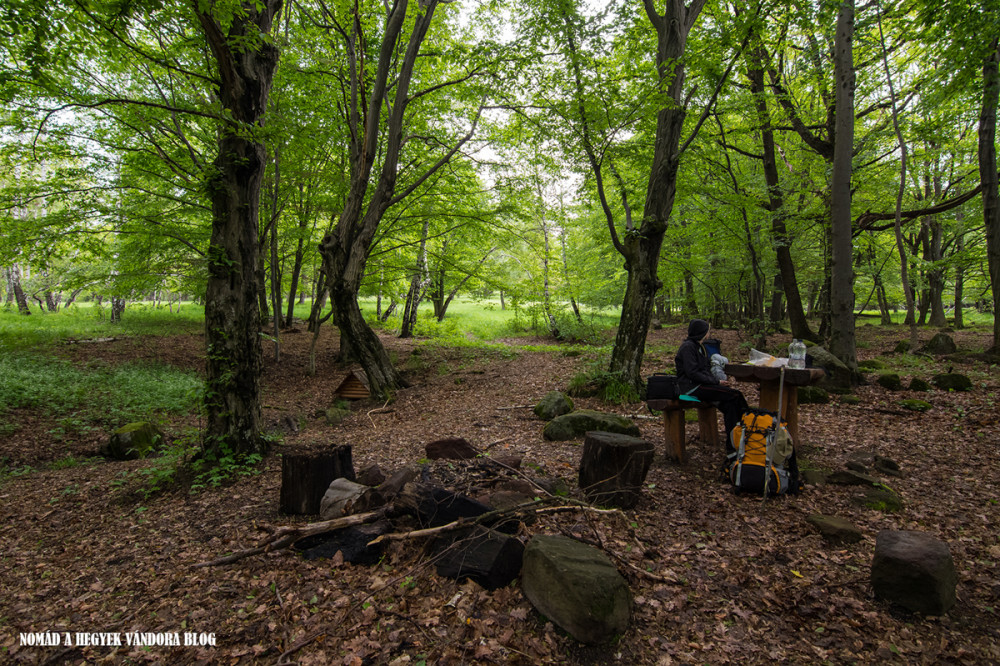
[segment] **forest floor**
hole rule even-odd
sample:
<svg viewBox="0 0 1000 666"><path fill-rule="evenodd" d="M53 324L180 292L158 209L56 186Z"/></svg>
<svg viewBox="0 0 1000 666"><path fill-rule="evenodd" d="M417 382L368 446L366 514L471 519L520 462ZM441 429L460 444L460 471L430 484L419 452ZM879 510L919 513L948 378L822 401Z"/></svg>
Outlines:
<svg viewBox="0 0 1000 666"><path fill-rule="evenodd" d="M722 453L691 440L689 462L680 466L663 458L662 427L640 403L618 406L579 398L576 405L632 416L657 451L639 506L619 515L564 514L540 518L519 534L566 533L606 547L629 582L635 599L629 630L611 646L581 646L534 610L516 583L493 592L437 576L419 541L394 542L381 564L367 568L329 559L306 560L290 549L251 557L230 565L193 569L192 565L256 544L267 528L310 521L278 513L282 450L351 444L356 470L374 464L389 473L422 460L426 443L442 437L463 437L494 455L522 455L522 472L541 479L562 479L575 495L581 441L547 442L531 408L548 390L562 389L593 360L586 352L523 350L544 340L511 339L511 348L446 348L425 341L382 339L412 382L390 405L357 402L346 420L331 426L321 415L346 372L329 358L336 341L328 331L321 340L318 373L307 377L308 333L286 334L279 364L268 356L263 382L266 423L286 432L255 474L193 494L185 488L145 498L136 491L154 460L113 462L89 458L78 464L58 463L94 455L106 431L61 438L45 412L22 410L10 415L20 427L0 442L0 459L32 469L0 479L0 663L411 664L509 663L632 664L755 663L1000 663L1000 467L996 460L1000 437L1000 372L982 361L893 355L891 351L906 330L862 325L858 330L860 359L880 359L903 376L927 379L952 367L974 381L972 392L892 393L872 381L856 389L857 405L833 395L830 403L800 407L801 466L835 471L859 454L875 452L897 461L905 476L886 480L903 498L903 511L888 514L854 504L857 487L811 485L800 495L767 500L735 495L720 477ZM923 530L949 543L958 571L957 605L942 618L908 615L874 598L868 577L877 533L886 529ZM198 369L204 365L201 335L144 337L62 346L62 354L80 364L148 360ZM131 631L212 634L215 647L21 646L21 632L103 632L125 638ZM852 546L830 546L805 521L813 513L842 516L861 528L865 538ZM645 366L649 372L671 367L681 328L651 332ZM954 332L959 349L982 349L988 341L985 332ZM912 396L934 404L926 414L902 410L898 401ZM738 362L736 333L719 330L724 349ZM173 435L196 422L167 423ZM752 405L758 400L752 386L741 385ZM688 423L688 438L696 437L697 423ZM437 461L431 474L453 467ZM783 349L788 336L771 340Z"/></svg>

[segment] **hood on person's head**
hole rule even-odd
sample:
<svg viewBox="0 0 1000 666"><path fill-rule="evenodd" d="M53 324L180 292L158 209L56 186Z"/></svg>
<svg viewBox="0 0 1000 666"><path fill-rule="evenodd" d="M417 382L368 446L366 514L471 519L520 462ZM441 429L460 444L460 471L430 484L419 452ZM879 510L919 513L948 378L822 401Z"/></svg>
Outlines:
<svg viewBox="0 0 1000 666"><path fill-rule="evenodd" d="M699 340L705 336L711 328L707 321L700 319L695 319L690 322L688 329L688 337Z"/></svg>

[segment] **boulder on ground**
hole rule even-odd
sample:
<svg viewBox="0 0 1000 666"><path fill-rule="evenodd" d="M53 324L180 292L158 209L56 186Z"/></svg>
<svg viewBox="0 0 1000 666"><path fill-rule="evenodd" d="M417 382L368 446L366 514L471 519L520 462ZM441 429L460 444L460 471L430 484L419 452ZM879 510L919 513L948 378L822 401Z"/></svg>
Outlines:
<svg viewBox="0 0 1000 666"><path fill-rule="evenodd" d="M800 478L805 485L818 486L825 485L827 482L827 477L826 473L820 470L810 469L805 469L800 471Z"/></svg>
<svg viewBox="0 0 1000 666"><path fill-rule="evenodd" d="M836 545L855 543L863 538L862 531L846 519L836 516L830 516L819 514L814 514L807 517L807 521L814 526L828 543Z"/></svg>
<svg viewBox="0 0 1000 666"><path fill-rule="evenodd" d="M843 362L821 346L814 346L809 348L808 354L812 357L812 365L822 367L827 374L819 384L829 390L833 388L848 388L858 381L858 377Z"/></svg>
<svg viewBox="0 0 1000 666"><path fill-rule="evenodd" d="M879 385L891 391L897 391L902 389L902 382L899 375L896 373L884 373L878 376L877 382Z"/></svg>
<svg viewBox="0 0 1000 666"><path fill-rule="evenodd" d="M526 596L537 610L580 642L591 644L604 643L625 632L630 618L632 601L631 593L625 580L605 554L597 549L564 536L536 535L529 542L525 550L522 571L522 588Z"/></svg>
<svg viewBox="0 0 1000 666"><path fill-rule="evenodd" d="M443 459L458 460L475 458L480 452L466 440L460 437L451 437L438 440L428 443L425 447L427 457L432 460Z"/></svg>
<svg viewBox="0 0 1000 666"><path fill-rule="evenodd" d="M797 394L799 404L826 404L830 402L829 394L824 388L817 386L810 385L806 386L799 386L797 389Z"/></svg>
<svg viewBox="0 0 1000 666"><path fill-rule="evenodd" d="M863 494L856 496L853 500L856 505L886 513L895 513L901 511L903 507L902 499L896 492L885 486L880 486L865 487Z"/></svg>
<svg viewBox="0 0 1000 666"><path fill-rule="evenodd" d="M908 388L910 391L927 392L931 391L932 387L930 383L918 377L913 377Z"/></svg>
<svg viewBox="0 0 1000 666"><path fill-rule="evenodd" d="M938 388L944 390L967 391L972 389L972 383L967 376L957 373L948 373L936 375L932 378L931 383Z"/></svg>
<svg viewBox="0 0 1000 666"><path fill-rule="evenodd" d="M926 401L917 399L905 399L900 401L900 406L907 410L919 412L926 412L932 408L932 404Z"/></svg>
<svg viewBox="0 0 1000 666"><path fill-rule="evenodd" d="M147 421L129 423L119 428L113 432L108 441L100 450L101 455L117 460L128 460L144 458L155 452L161 447L164 436L157 426Z"/></svg>
<svg viewBox="0 0 1000 666"><path fill-rule="evenodd" d="M909 352L911 348L911 343L907 340L900 340L895 346L893 350L894 353L901 354Z"/></svg>
<svg viewBox="0 0 1000 666"><path fill-rule="evenodd" d="M574 408L574 403L570 398L561 392L557 391L549 391L538 403L534 408L535 415L544 420L549 421L559 416L572 412Z"/></svg>
<svg viewBox="0 0 1000 666"><path fill-rule="evenodd" d="M343 478L338 478L331 483L323 497L320 507L320 516L322 520L329 520L353 514L366 512L386 503L383 497L376 489Z"/></svg>
<svg viewBox="0 0 1000 666"><path fill-rule="evenodd" d="M874 556L871 571L871 581L875 596L913 611L929 615L942 615L954 606L956 599L957 574L948 544L924 532L884 530L877 535Z"/></svg>
<svg viewBox="0 0 1000 666"><path fill-rule="evenodd" d="M934 355L942 355L957 353L957 347L953 339L945 333L941 332L934 335L920 350L921 352Z"/></svg>
<svg viewBox="0 0 1000 666"><path fill-rule="evenodd" d="M629 419L616 415L581 409L555 418L547 423L543 431L544 438L551 441L563 441L579 438L588 431L602 431L622 434L634 437L639 437L640 433L638 426Z"/></svg>

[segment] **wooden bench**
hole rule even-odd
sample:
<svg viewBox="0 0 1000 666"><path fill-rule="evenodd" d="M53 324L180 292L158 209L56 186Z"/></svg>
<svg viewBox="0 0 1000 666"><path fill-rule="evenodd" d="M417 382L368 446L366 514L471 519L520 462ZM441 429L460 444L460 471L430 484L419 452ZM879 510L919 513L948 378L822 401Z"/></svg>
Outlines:
<svg viewBox="0 0 1000 666"><path fill-rule="evenodd" d="M666 452L668 456L680 463L686 462L685 449L685 423L684 412L688 409L698 409L699 439L706 444L718 448L719 442L717 408L701 402L661 399L647 400L648 408L663 412Z"/></svg>

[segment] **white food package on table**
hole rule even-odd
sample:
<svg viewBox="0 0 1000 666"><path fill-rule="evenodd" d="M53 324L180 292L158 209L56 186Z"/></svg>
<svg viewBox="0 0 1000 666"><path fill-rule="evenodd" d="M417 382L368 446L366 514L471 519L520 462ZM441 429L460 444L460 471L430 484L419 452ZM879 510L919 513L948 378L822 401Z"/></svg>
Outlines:
<svg viewBox="0 0 1000 666"><path fill-rule="evenodd" d="M781 367L787 365L789 359L785 358L780 358L755 349L751 349L748 363L752 365L772 367Z"/></svg>

